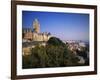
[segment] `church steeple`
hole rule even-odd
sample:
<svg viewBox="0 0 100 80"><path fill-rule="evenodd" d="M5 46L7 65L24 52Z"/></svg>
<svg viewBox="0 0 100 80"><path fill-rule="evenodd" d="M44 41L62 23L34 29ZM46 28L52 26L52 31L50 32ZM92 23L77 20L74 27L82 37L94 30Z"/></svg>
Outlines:
<svg viewBox="0 0 100 80"><path fill-rule="evenodd" d="M38 20L39 19L35 19L33 22L33 26L34 32L39 33L40 33L40 24Z"/></svg>

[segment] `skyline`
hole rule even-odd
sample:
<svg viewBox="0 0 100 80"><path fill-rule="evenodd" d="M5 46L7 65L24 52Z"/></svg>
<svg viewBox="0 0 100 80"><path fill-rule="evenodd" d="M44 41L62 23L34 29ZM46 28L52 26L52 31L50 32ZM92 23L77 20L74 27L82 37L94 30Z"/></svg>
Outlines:
<svg viewBox="0 0 100 80"><path fill-rule="evenodd" d="M60 13L56 12L41 12L37 11L39 12L35 11L22 11L22 27L25 28L32 28L32 22L35 21L33 20L37 18L40 24L40 32L49 32L56 37L60 38L62 40L82 40L89 41L89 14L75 13L64 13L58 12Z"/></svg>

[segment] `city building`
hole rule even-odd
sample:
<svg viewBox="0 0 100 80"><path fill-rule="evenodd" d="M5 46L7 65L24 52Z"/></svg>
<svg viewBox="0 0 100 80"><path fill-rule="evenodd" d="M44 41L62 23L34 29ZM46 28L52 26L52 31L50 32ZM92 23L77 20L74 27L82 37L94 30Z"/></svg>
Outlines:
<svg viewBox="0 0 100 80"><path fill-rule="evenodd" d="M23 42L27 42L36 41L48 41L51 36L51 34L46 32L40 32L40 24L38 20L39 19L36 19L34 20L32 26L33 24L32 28L23 28L23 36L22 34L23 38Z"/></svg>
<svg viewBox="0 0 100 80"><path fill-rule="evenodd" d="M30 52L32 48L33 48L37 45L41 46L45 46L47 41L48 41L51 36L51 34L46 32L40 32L40 24L38 20L39 19L35 19L32 24L32 27L30 28L23 28L22 35L22 51L23 55L29 55L32 53Z"/></svg>

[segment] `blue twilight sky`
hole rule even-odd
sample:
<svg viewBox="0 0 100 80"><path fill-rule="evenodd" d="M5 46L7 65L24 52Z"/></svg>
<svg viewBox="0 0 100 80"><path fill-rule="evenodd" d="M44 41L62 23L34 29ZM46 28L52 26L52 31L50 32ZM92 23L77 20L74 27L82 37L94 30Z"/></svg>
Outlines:
<svg viewBox="0 0 100 80"><path fill-rule="evenodd" d="M58 12L60 13L56 12L44 12L28 11L22 11L22 27L25 28L32 28L32 22L35 21L33 20L37 18L40 24L40 31L43 32L49 32L54 36L58 37L59 38L62 40L89 40L89 14L75 13L62 13Z"/></svg>

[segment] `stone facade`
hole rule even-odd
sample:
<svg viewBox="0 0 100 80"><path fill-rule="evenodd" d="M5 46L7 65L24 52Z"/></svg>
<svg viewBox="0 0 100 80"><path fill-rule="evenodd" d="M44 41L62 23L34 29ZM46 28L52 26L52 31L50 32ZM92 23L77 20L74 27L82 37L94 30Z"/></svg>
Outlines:
<svg viewBox="0 0 100 80"><path fill-rule="evenodd" d="M40 33L40 24L36 18L33 22L33 26L34 32L39 33Z"/></svg>
<svg viewBox="0 0 100 80"><path fill-rule="evenodd" d="M31 28L27 29L23 29L23 41L48 41L51 36L51 34L46 32L41 33L40 30L40 24L38 20L36 18L33 22L32 30Z"/></svg>

